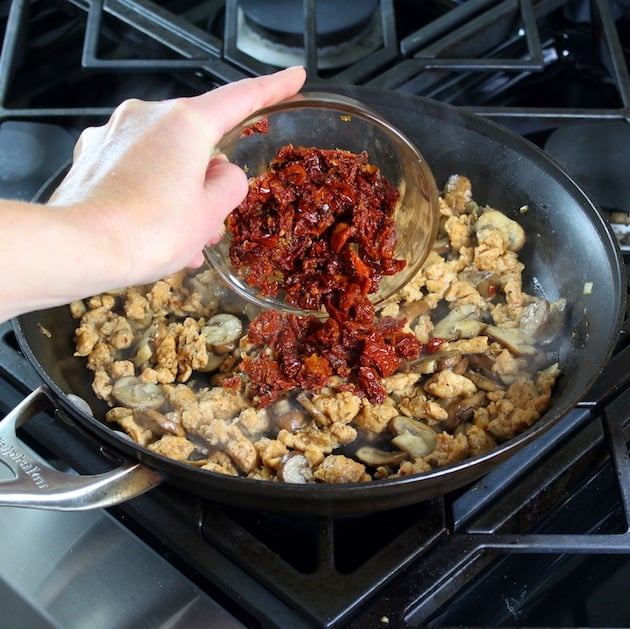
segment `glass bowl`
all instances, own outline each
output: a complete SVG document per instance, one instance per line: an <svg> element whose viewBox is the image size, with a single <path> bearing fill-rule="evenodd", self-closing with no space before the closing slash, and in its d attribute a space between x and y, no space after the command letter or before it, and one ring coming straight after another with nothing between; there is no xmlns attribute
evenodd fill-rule
<svg viewBox="0 0 630 629"><path fill-rule="evenodd" d="M282 147L289 145L327 149L340 149L356 153L367 152L370 163L378 167L384 176L401 194L394 214L397 237L395 257L406 262L405 267L396 274L383 276L378 290L368 297L377 307L390 298L416 274L432 248L436 236L439 218L438 193L432 172L417 147L379 114L353 99L330 93L313 92L300 94L292 99L260 110L225 135L217 146L217 150L243 169L249 177L255 177L269 170L271 161ZM286 302L281 293L274 297L263 295L257 287L250 286L230 262L230 233L226 228L220 242L206 247L204 252L208 262L237 294L263 309L272 308L299 314L318 314L311 311L304 311Z"/></svg>

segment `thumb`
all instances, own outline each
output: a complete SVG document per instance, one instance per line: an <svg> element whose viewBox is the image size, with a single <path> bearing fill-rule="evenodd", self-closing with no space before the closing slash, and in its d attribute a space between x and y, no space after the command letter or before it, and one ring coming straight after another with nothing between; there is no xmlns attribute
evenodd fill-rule
<svg viewBox="0 0 630 629"><path fill-rule="evenodd" d="M247 176L241 168L231 163L223 156L217 156L211 162L206 172L205 190L211 208L206 217L206 243L216 243L221 238L223 223L225 219L233 209L237 207L246 197L248 189Z"/></svg>

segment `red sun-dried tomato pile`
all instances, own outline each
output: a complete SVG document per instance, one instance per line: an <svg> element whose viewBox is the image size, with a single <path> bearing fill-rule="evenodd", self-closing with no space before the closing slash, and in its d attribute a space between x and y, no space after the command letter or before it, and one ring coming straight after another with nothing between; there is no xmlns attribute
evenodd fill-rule
<svg viewBox="0 0 630 629"><path fill-rule="evenodd" d="M395 274L404 268L406 262L393 257L397 240L394 215L399 193L369 160L367 153L355 154L347 151L287 146L281 148L265 173L250 180L247 198L228 218L227 227L231 234L230 257L232 263L249 285L259 287L263 295L274 296L282 291L287 302L304 310L326 310L329 319L267 311L249 325L249 340L274 350L242 361L241 370L247 375L250 389L262 406L270 403L285 391L297 388L308 390L322 389L333 374L345 378L348 388L366 396L374 403L383 402L386 394L380 379L394 373L404 361L417 357L423 348L414 335L403 331L404 321L387 318L376 321L369 295L377 291L383 276Z"/></svg>
<svg viewBox="0 0 630 629"><path fill-rule="evenodd" d="M263 295L274 296L283 290L287 302L305 310L317 310L324 307L332 317L335 312L339 319L354 317L366 321L371 320L373 313L367 294L377 292L382 276L397 274L405 265L405 261L395 259L396 231L394 212L400 193L382 175L377 167L370 164L366 153L354 154L346 151L288 146L280 149L267 172L250 180L247 198L228 218L227 227L232 236L230 260L249 285L259 287Z"/></svg>

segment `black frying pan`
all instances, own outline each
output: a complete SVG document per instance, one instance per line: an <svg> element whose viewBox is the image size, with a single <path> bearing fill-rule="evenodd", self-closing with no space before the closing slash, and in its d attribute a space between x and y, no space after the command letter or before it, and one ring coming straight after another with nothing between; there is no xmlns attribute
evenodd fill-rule
<svg viewBox="0 0 630 629"><path fill-rule="evenodd" d="M204 471L158 456L132 443L106 425L79 410L67 396L73 392L90 402L98 419L105 413L104 403L96 399L90 387L91 376L80 359L72 357L74 322L65 306L20 316L13 324L21 348L67 412L112 450L161 472L167 481L209 499L256 509L309 514L342 514L383 510L418 502L463 486L480 477L552 426L583 397L609 358L616 341L625 310L625 273L614 235L584 192L539 149L512 133L488 121L452 107L418 97L359 87L334 90L360 100L378 110L417 144L432 169L439 187L450 174L459 173L471 178L475 200L511 214L526 230L529 242L521 253L531 284L552 300L564 296L568 301L568 331L558 350L563 373L547 412L531 429L484 455L419 475L358 485L295 485L247 480ZM40 325L52 332L52 339L42 334ZM518 212L526 204L529 212Z"/></svg>

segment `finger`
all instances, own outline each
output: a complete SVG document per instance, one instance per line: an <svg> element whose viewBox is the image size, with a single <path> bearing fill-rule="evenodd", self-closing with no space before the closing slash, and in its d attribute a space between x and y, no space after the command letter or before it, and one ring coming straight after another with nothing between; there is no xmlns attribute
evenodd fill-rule
<svg viewBox="0 0 630 629"><path fill-rule="evenodd" d="M191 260L186 266L191 269L196 269L200 267L204 263L205 259L203 252L198 252Z"/></svg>
<svg viewBox="0 0 630 629"><path fill-rule="evenodd" d="M210 201L212 210L208 217L208 227L207 231L209 235L208 243L218 242L221 236L223 223L228 214L244 200L248 190L247 177L242 169L222 158L213 160L208 168L205 186L207 196Z"/></svg>
<svg viewBox="0 0 630 629"><path fill-rule="evenodd" d="M239 123L260 108L282 101L296 94L303 86L306 76L304 68L298 66L260 77L246 79L225 85L203 94L189 99L191 106L206 120L211 124L210 131L212 144L216 144L221 137Z"/></svg>

